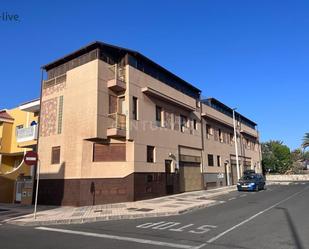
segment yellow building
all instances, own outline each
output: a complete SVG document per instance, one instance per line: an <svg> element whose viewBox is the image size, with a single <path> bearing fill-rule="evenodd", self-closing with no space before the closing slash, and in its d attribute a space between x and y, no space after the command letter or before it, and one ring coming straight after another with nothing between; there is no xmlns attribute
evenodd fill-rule
<svg viewBox="0 0 309 249"><path fill-rule="evenodd" d="M34 166L29 167L23 163L23 157L25 152L31 150L36 150L37 140L37 133L39 108L40 104L39 100L34 100L23 104L16 108L9 110L1 110L0 113L0 202L11 203L17 203L30 204L32 201L33 177L34 173Z"/></svg>

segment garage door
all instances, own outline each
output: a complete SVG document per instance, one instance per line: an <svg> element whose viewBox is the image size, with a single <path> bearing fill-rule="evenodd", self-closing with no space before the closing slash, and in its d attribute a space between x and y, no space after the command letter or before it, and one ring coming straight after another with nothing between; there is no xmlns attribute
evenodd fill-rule
<svg viewBox="0 0 309 249"><path fill-rule="evenodd" d="M180 163L179 167L180 179L180 191L183 192L189 191L200 190L202 189L202 178L200 168L200 163Z"/></svg>

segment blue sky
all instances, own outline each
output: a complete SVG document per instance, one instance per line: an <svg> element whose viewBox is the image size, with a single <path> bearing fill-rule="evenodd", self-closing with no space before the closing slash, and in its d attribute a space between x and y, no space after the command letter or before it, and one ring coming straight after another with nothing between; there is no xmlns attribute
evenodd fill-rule
<svg viewBox="0 0 309 249"><path fill-rule="evenodd" d="M21 103L39 96L40 76L40 66L60 57L94 40L99 40L139 51L201 89L204 97L215 97L232 107L237 107L239 112L258 123L262 141L273 139L281 140L293 149L299 146L304 133L309 131L309 85L309 1L291 0L215 0L187 1L183 0L145 1L92 1L30 1L1 0L0 13L19 14L19 21L0 21L0 108L11 108Z"/></svg>

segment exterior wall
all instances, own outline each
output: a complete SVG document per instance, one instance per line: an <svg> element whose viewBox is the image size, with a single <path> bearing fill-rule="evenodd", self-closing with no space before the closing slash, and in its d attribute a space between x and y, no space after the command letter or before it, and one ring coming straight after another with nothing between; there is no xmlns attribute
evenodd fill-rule
<svg viewBox="0 0 309 249"><path fill-rule="evenodd" d="M266 174L266 180L272 182L272 181L274 182L279 181L277 182L292 181L309 181L309 174L297 175L272 175L268 174L267 176Z"/></svg>
<svg viewBox="0 0 309 249"><path fill-rule="evenodd" d="M204 147L203 158L204 166L203 168L205 183L210 188L227 185L227 176L229 176L229 181L231 185L233 183L232 178L237 176L235 162L236 158L235 153L235 142L224 136L231 134L234 135L233 124L233 119L224 114L219 112L208 106L203 104L202 106L203 114L203 129L204 127L203 138ZM240 169L241 176L245 168L245 162L251 162L251 169L255 169L256 172L262 172L260 153L260 146L258 142L258 135L257 131L245 125L240 123L237 128L238 134L241 134L237 140ZM247 149L244 143L245 138L257 142L256 147L252 149ZM239 132L245 128L244 127L257 137L246 136ZM214 158L214 166L208 166L208 154L212 154ZM219 135L214 133L220 129L223 134L224 134L222 143L219 138L216 141L215 137ZM207 136L206 128L206 124L210 125L213 130L213 135ZM217 156L221 156L221 167L217 166Z"/></svg>
<svg viewBox="0 0 309 249"><path fill-rule="evenodd" d="M128 114L130 123L128 138L134 140L135 149L134 151L135 161L134 172L165 172L164 160L171 159L170 154L174 154L173 167L179 160L179 155L178 146L183 145L194 148L198 150L202 149L200 118L200 113L196 112L191 112L182 108L162 100L149 96L142 92L142 88L149 87L163 93L171 98L180 100L184 103L194 108L196 107L196 100L176 90L141 72L134 68L129 67L129 98ZM193 131L191 136L189 129L184 132L174 129L172 122L171 128L159 127L156 124L156 105L162 107L163 113L167 112L177 116L184 115L190 119L197 119L197 129ZM146 163L146 151L147 145L155 146L155 163ZM132 100L133 96L138 98L138 120L133 120L132 115ZM164 124L164 113L162 119Z"/></svg>
<svg viewBox="0 0 309 249"><path fill-rule="evenodd" d="M6 112L14 119L13 123L2 123L1 128L1 144L0 153L1 157L0 162L0 202L11 203L15 201L15 185L17 181L21 181L26 178L31 178L32 168L22 163L24 152L30 149L21 148L22 143L17 142L16 131L16 127L22 124L24 128L29 127L32 121L38 122L37 116L30 112L23 111L18 108L11 109ZM30 146L35 146L37 140L28 141Z"/></svg>
<svg viewBox="0 0 309 249"><path fill-rule="evenodd" d="M66 71L65 75L49 80L57 83L42 90L41 121L39 143L39 151L41 162L41 182L39 197L39 204L70 205L85 205L136 200L160 196L167 194L167 181L174 186L172 193L179 193L183 181L178 171L183 166L181 173L185 174L184 167L196 167L190 173L193 177L202 179L199 189L210 187L222 186L226 185L225 160L231 162L234 152L234 144L221 143L207 138L204 130L205 122L209 122L227 132L232 132L233 123L231 118L211 108L203 107L203 111L198 107L196 99L181 92L129 65L125 65L125 79L118 88L108 87L118 83L109 63L96 59ZM118 134L116 127L111 133L110 126L110 95L123 98L122 115L126 121L125 130ZM94 160L94 143L106 144L105 150L109 149L109 144L121 143L125 149L125 157L117 161L117 155L101 156ZM51 164L51 153L54 146L60 146L60 164ZM254 163L257 159L256 154L244 147L240 146L239 151L242 156L250 158ZM154 146L155 150L154 162L147 162L147 145ZM243 126L240 131L254 137L258 135L256 131L249 127ZM163 123L160 127L156 122L156 106L160 106L162 110L161 118ZM207 164L207 154L214 154L215 166L210 168ZM180 121L180 115L186 116L188 128L181 130ZM133 97L137 98L137 121L133 116ZM171 172L166 172L166 160L171 160ZM216 166L216 155L221 155L221 167ZM207 186L206 182L215 182L215 186ZM193 127L193 120L196 120L196 128ZM62 113L60 107L63 99L63 106ZM191 184L193 189L198 185Z"/></svg>
<svg viewBox="0 0 309 249"><path fill-rule="evenodd" d="M20 143L17 142L16 133L16 126L23 125L23 127L29 127L32 121L38 122L38 117L33 115L33 113L20 110L19 108L14 108L16 109L8 110L8 114L12 116L14 119L14 121L11 132L11 138L10 153L15 153L22 152L25 150L22 148L20 148ZM33 141L33 144L36 144L36 141Z"/></svg>
<svg viewBox="0 0 309 249"><path fill-rule="evenodd" d="M197 149L199 154L202 147L201 137L200 112L190 112L167 102L147 96L142 92L142 88L149 87L159 90L174 99L178 99L195 109L196 100L127 65L126 70L126 90L123 94L125 99L123 112L126 116L126 138L111 138L109 143L125 143L126 151L126 161L93 162L93 141L104 141L107 137L107 130L109 106L108 96L113 93L107 86L107 82L111 78L110 65L100 60L94 60L71 70L66 73L66 79L62 87L53 86L56 90L43 90L42 97L41 120L41 126L39 142L39 152L41 160L41 180L62 179L69 184L75 179L74 184L82 187L82 182L87 179L97 179L96 183L100 185L100 181L113 181L125 183L127 178L134 174L132 182L139 191L128 192L122 200L135 199L141 199L151 196L160 196L166 194L164 176L158 177L159 181L147 182L148 173L152 174L156 172L165 174L165 160L171 160L170 154L174 155L172 167L174 172L179 160L179 145L186 145ZM175 112L197 120L197 128L191 135L188 129L184 133L171 129L152 126L155 122L155 110L156 104L161 106L164 111ZM61 146L60 164L51 164L51 150L53 146ZM60 96L63 96L63 106L62 129L61 134L57 133L59 123L58 118L58 104ZM155 146L155 163L146 163L146 151L147 145ZM133 120L132 113L132 96L138 97L138 114L139 120ZM83 201L75 194L76 201L68 200L68 195L64 195L62 200L55 203L74 203L80 205ZM49 181L45 181L49 183L40 188L41 203L45 202L42 194L49 191L43 187L50 188L53 184Z"/></svg>
<svg viewBox="0 0 309 249"><path fill-rule="evenodd" d="M0 153L10 153L11 149L12 137L13 124L11 123L2 122L4 123L0 124L1 136L0 135L1 139Z"/></svg>

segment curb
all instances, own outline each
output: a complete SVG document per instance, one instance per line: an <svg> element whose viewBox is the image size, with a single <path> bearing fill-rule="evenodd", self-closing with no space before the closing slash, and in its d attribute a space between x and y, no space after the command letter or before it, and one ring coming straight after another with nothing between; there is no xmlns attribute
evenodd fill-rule
<svg viewBox="0 0 309 249"><path fill-rule="evenodd" d="M161 217L177 215L183 214L189 212L203 208L213 206L221 203L223 202L217 201L213 201L213 202L202 204L195 206L187 208L180 209L175 211L161 212L151 213L147 213L124 215L116 215L100 217L79 218L73 219L71 218L58 220L40 221L22 221L14 220L6 223L11 224L21 226L39 226L54 225L77 224L89 223L101 221L124 220L144 218L148 218Z"/></svg>
<svg viewBox="0 0 309 249"><path fill-rule="evenodd" d="M114 215L99 217L79 218L81 217L75 218L59 219L44 221L25 221L16 219L9 221L6 223L21 226L39 226L54 225L75 224L79 224L96 222L100 221L123 220L136 219L145 218L160 217L177 215L184 214L189 212L223 203L224 201L213 200L209 203L200 204L198 205L189 207L185 207L174 211L147 213L132 214ZM214 197L218 196L223 195L236 190L234 187L224 187L227 189L224 191L206 195L204 198L208 199Z"/></svg>

